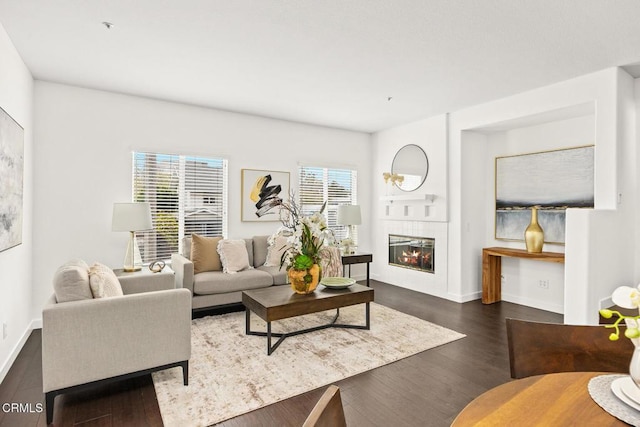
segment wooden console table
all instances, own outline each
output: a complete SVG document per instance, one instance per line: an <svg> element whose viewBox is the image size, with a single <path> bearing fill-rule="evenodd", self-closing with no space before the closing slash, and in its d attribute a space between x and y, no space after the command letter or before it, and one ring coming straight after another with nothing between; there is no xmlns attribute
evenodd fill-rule
<svg viewBox="0 0 640 427"><path fill-rule="evenodd" d="M512 257L533 260L557 263L565 263L565 253L550 252L530 253L525 250L499 247L491 247L489 248L483 248L482 259L482 303L489 304L497 302L501 300L501 261L502 257Z"/></svg>

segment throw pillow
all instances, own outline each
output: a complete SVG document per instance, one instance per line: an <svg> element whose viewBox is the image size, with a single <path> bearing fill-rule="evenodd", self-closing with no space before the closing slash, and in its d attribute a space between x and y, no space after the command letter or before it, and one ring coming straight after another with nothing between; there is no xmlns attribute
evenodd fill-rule
<svg viewBox="0 0 640 427"><path fill-rule="evenodd" d="M91 291L93 295L93 298L102 298L118 296L122 296L123 293L121 285L113 270L103 264L95 262L89 271L89 276Z"/></svg>
<svg viewBox="0 0 640 427"><path fill-rule="evenodd" d="M251 268L249 262L249 258L245 240L238 240L224 239L219 241L217 249L218 251L224 272L233 274L243 270Z"/></svg>
<svg viewBox="0 0 640 427"><path fill-rule="evenodd" d="M208 271L218 271L222 270L221 260L217 250L218 244L222 239L222 237L209 237L192 234L191 249L191 260L194 265L194 272L195 274Z"/></svg>
<svg viewBox="0 0 640 427"><path fill-rule="evenodd" d="M75 259L66 263L59 267L54 275L53 284L56 301L59 303L93 298L89 281L89 267L85 261L79 259Z"/></svg>
<svg viewBox="0 0 640 427"><path fill-rule="evenodd" d="M288 237L278 235L274 235L269 237L269 245L266 259L265 266L271 266L280 267L281 263L281 258L286 249L291 246L287 243Z"/></svg>
<svg viewBox="0 0 640 427"><path fill-rule="evenodd" d="M339 247L330 246L326 246L321 248L319 252L320 256L320 265L322 269L322 273L323 277L343 277L343 270L342 259Z"/></svg>

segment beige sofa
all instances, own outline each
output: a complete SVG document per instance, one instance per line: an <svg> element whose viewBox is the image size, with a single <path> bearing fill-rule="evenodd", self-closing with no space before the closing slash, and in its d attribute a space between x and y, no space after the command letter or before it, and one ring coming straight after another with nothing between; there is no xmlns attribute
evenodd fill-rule
<svg viewBox="0 0 640 427"><path fill-rule="evenodd" d="M147 374L151 372L178 366L182 367L184 385L188 385L188 363L191 352L191 293L184 289L172 289L138 293L143 283L136 283L136 277L120 279L123 295L97 299L85 299L58 303L54 294L43 308L42 348L43 388L46 398L46 409L47 425L53 421L54 400L57 395L71 391L77 391L102 383Z"/></svg>
<svg viewBox="0 0 640 427"><path fill-rule="evenodd" d="M282 285L287 284L287 278L286 271L276 266L264 266L267 256L268 244L267 240L269 236L255 236L250 239L244 239L249 257L249 263L253 268L230 274L219 271L210 271L194 274L194 266L190 256L191 238L187 237L183 241L183 253L172 255L171 266L175 272L176 286L189 289L193 295L192 308L195 311L232 304L236 304L242 301L241 294L243 290L257 289L274 285Z"/></svg>

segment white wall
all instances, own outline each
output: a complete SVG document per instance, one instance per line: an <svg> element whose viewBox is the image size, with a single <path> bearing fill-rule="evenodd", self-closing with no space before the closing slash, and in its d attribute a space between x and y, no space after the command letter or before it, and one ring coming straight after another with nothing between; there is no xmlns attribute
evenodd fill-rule
<svg viewBox="0 0 640 427"><path fill-rule="evenodd" d="M579 214L589 218L601 218L599 210L613 210L613 214L607 217L608 234L615 237L635 229L635 221L630 220L627 212L634 207L637 194L626 194L623 204L616 203L626 165L621 160L621 146L631 146L629 132L623 132L629 121L628 114L623 114L619 101L633 95L629 85L629 76L621 70L613 68L457 112L450 115L449 158L450 217L449 230L449 292L458 295L461 301L477 298L481 288L478 271L480 251L487 243L486 234L481 238L478 233L471 234L466 231L478 227L486 231L487 217L476 219L467 212L476 208L477 198L468 197L468 187L484 179L485 193L489 176L465 167L477 156L477 151L466 152L470 143L466 138L475 132L493 132L503 129L517 129L546 123L553 128L553 123L574 117L594 115L594 125L586 125L594 134L596 149L595 172L595 210L585 210ZM613 242L589 230L589 221L585 220L567 226L566 260L564 278L566 296L564 303L565 321L569 323L590 323L597 319L598 301L606 297L618 282L633 279L634 269L632 258L633 250L627 242ZM592 263L582 258L578 248L587 248L591 251L598 251L598 262ZM527 280L545 279L554 272L545 269L542 276L529 276ZM509 135L494 136L495 145L507 143ZM574 129L576 141L589 136L581 129ZM530 129L520 136L527 138L536 136L536 132ZM575 216L570 213L566 222L570 223ZM607 265L616 265L616 271L610 271ZM586 304L577 304L582 294ZM489 148L491 137L482 142ZM584 281L586 269L591 280ZM624 108L630 108L629 102L625 100ZM486 194L488 200L494 196ZM566 129L557 134L563 135Z"/></svg>
<svg viewBox="0 0 640 427"><path fill-rule="evenodd" d="M241 222L239 197L241 168L291 171L291 189L297 190L297 163L353 167L358 169L359 203L367 208L371 203L368 187L372 157L369 134L332 129L110 93L38 81L35 86L35 118L38 149L35 155L35 199L34 232L38 237L34 243L34 262L38 267L34 273L33 315L38 317L43 303L52 291L51 279L56 267L72 257L81 257L89 262L100 261L114 267L121 266L127 239L126 234L111 232L112 204L117 201L128 201L131 197L131 151L146 150L227 158L229 162L229 237L250 237L254 235L272 233L280 224L276 222L265 223ZM370 209L364 208L360 235L360 250L368 250L371 220Z"/></svg>
<svg viewBox="0 0 640 427"><path fill-rule="evenodd" d="M567 235L588 235L588 244L582 244L579 239L570 239L567 245L567 270L573 272L572 280L566 279L565 300L571 300L572 304L566 304L565 319L569 319L574 323L596 323L598 314L593 309L612 306L611 292L620 285L635 286L639 281L638 258L640 246L633 237L638 235L638 167L638 145L636 127L637 104L634 95L634 80L621 69L616 72L615 105L616 170L609 173L617 178L617 196L619 200L616 209L603 209L589 213L582 210L572 210L568 211ZM587 288L588 292L583 292L581 287Z"/></svg>
<svg viewBox="0 0 640 427"><path fill-rule="evenodd" d="M24 159L23 216L22 245L0 252L0 383L4 377L31 330L32 324L31 297L32 270L33 172L33 78L12 44L2 25L0 23L0 106L24 128ZM2 323L7 323L7 339L2 340Z"/></svg>

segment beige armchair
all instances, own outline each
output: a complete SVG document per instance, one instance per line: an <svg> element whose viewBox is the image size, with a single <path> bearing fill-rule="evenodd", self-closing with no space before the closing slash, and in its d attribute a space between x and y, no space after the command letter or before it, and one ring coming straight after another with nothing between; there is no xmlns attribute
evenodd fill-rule
<svg viewBox="0 0 640 427"><path fill-rule="evenodd" d="M124 295L110 298L90 299L58 303L53 295L43 310L42 348L43 388L46 398L46 411L47 425L53 421L54 400L57 395L71 391L76 391L102 383L138 376L173 367L182 367L184 385L188 385L188 363L191 352L191 293L186 289L175 289L138 293L136 287L121 279Z"/></svg>

